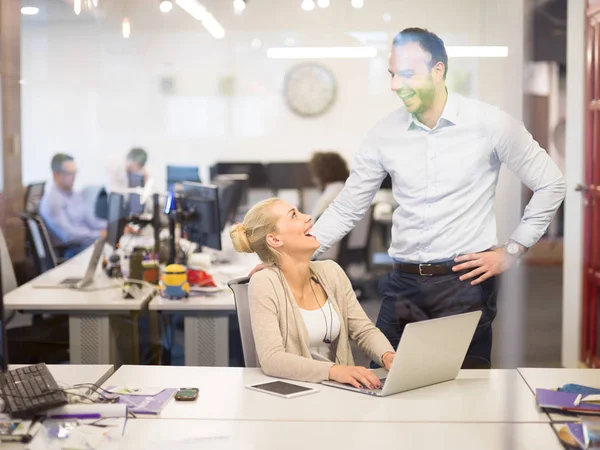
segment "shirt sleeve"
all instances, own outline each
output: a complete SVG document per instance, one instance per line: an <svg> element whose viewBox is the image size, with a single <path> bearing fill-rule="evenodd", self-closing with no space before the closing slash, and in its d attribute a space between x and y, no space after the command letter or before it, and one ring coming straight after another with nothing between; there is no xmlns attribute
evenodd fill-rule
<svg viewBox="0 0 600 450"><path fill-rule="evenodd" d="M364 141L352 164L350 175L340 193L320 217L313 229L313 233L317 238L321 245L315 254L317 256L324 252L342 239L363 217L371 205L373 199L387 173L380 161L376 137L369 135Z"/></svg>
<svg viewBox="0 0 600 450"><path fill-rule="evenodd" d="M562 174L557 165L532 137L523 124L506 113L499 111L497 131L493 135L494 147L500 161L506 164L508 168L516 174L527 187L533 191L533 196L526 207L520 223L510 238L516 242L528 248L534 245L546 231L566 194L566 184Z"/></svg>
<svg viewBox="0 0 600 450"><path fill-rule="evenodd" d="M42 200L40 207L40 212L46 224L53 233L58 238L61 243L79 243L94 240L100 237L100 230L91 228L84 223L79 224L72 222L65 213L63 206L58 198L54 196L48 196Z"/></svg>

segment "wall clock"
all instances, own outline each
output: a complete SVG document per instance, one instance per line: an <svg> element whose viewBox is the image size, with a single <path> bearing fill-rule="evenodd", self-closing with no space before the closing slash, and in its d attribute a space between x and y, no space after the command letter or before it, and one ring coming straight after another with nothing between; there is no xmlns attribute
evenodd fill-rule
<svg viewBox="0 0 600 450"><path fill-rule="evenodd" d="M299 115L306 117L315 117L324 113L331 107L334 102L336 97L337 85L335 78L329 69L319 64L300 64L290 69L286 76L284 86L284 94L288 104L292 111Z"/></svg>

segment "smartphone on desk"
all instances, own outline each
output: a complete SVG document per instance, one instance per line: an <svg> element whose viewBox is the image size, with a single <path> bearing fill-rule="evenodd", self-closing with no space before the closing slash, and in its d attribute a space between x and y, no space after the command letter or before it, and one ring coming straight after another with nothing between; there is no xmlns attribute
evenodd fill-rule
<svg viewBox="0 0 600 450"><path fill-rule="evenodd" d="M198 396L199 390L198 388L181 388L176 392L175 396L175 400L178 401L192 401L196 400Z"/></svg>

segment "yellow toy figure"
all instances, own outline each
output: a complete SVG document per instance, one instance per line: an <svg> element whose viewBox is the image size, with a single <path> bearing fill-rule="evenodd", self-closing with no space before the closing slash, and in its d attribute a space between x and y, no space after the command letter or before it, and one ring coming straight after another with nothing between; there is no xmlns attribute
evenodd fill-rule
<svg viewBox="0 0 600 450"><path fill-rule="evenodd" d="M165 271L162 275L159 283L160 293L163 298L175 299L188 298L190 290L189 284L187 280L186 269L184 266L176 264L171 264L166 267Z"/></svg>

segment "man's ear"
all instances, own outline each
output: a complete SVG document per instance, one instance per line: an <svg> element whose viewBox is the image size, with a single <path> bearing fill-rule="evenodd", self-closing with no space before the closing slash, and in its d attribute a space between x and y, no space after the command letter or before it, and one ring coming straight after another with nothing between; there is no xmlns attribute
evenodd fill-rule
<svg viewBox="0 0 600 450"><path fill-rule="evenodd" d="M273 234L269 234L266 238L267 244L272 247L275 248L282 247L283 243L278 237Z"/></svg>

